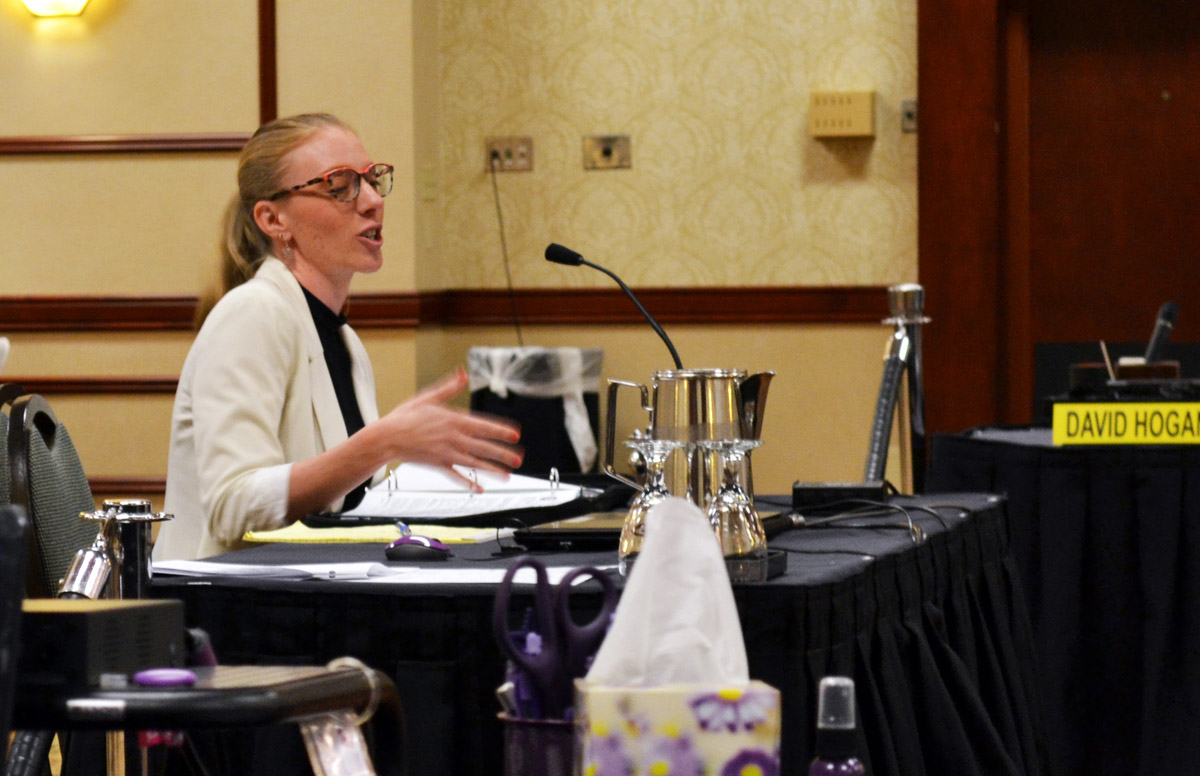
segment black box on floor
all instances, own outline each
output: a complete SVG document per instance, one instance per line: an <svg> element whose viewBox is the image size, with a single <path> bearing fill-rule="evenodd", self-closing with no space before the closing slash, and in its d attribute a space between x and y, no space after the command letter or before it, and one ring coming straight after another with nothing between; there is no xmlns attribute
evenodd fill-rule
<svg viewBox="0 0 1200 776"><path fill-rule="evenodd" d="M85 688L99 686L102 674L128 675L147 668L182 665L185 656L183 603L177 600L26 599L22 605L20 652L18 658L18 685L61 686Z"/></svg>

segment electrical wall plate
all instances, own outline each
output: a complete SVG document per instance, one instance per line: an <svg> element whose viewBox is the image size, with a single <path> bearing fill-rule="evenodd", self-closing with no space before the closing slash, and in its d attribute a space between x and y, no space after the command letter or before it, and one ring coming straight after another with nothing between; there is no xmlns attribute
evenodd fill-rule
<svg viewBox="0 0 1200 776"><path fill-rule="evenodd" d="M531 137L523 136L511 136L509 137L490 137L485 139L485 168L488 172L494 169L498 172L521 171L533 171L533 141Z"/></svg>
<svg viewBox="0 0 1200 776"><path fill-rule="evenodd" d="M596 170L627 168L631 168L631 143L629 135L595 135L583 137L583 168Z"/></svg>
<svg viewBox="0 0 1200 776"><path fill-rule="evenodd" d="M809 135L818 138L854 137L874 137L874 113L875 91L861 91L859 92L812 92L810 98L809 121Z"/></svg>

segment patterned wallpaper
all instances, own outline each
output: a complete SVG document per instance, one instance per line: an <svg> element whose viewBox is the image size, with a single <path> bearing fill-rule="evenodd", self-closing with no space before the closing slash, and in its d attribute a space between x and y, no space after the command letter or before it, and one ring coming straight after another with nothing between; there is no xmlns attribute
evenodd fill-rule
<svg viewBox="0 0 1200 776"><path fill-rule="evenodd" d="M596 272L548 265L541 254L550 240L569 245L637 286L890 284L916 278L916 136L899 131L899 101L916 96L916 0L441 0L439 14L439 268L429 280L443 287L503 287L505 276L491 176L485 170L484 137L525 134L534 140L534 170L496 175L514 284L519 287L605 286L612 282ZM872 139L815 140L807 136L807 108L811 91L876 90L876 136ZM632 169L584 171L582 137L595 134L628 134L632 141Z"/></svg>

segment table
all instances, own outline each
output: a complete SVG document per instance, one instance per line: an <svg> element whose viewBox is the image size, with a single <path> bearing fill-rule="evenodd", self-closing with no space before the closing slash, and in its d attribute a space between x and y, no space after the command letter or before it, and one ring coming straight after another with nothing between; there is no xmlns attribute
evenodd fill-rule
<svg viewBox="0 0 1200 776"><path fill-rule="evenodd" d="M1032 635L1008 550L1003 499L979 493L896 501L927 534L924 543L914 544L901 514L789 531L773 538L770 546L790 553L787 573L764 584L734 587L752 675L781 690L783 730L781 756L784 774L805 774L812 750L816 685L822 676L837 673L855 677L869 769L872 774L1037 774L1042 767L1033 694L1036 690ZM314 664L349 654L393 676L408 724L412 774L491 774L500 762L501 740L494 689L502 675L502 657L489 634L495 585L381 586L334 580L207 578L203 580L157 576L152 583L153 595L183 598L188 624L208 629L221 661ZM283 565L297 562L384 560L379 545L276 545L221 555L219 562ZM459 546L449 564L470 567L504 567L515 557L508 541ZM543 556L550 565L614 564L615 552ZM581 614L600 597L580 589L572 599Z"/></svg>
<svg viewBox="0 0 1200 776"><path fill-rule="evenodd" d="M988 429L932 439L928 491L969 489L1007 494L1011 545L1027 597L1041 669L1039 684L1053 774L1194 773L1200 758L1200 561L1200 450L1195 447L1052 447L1049 429Z"/></svg>
<svg viewBox="0 0 1200 776"><path fill-rule="evenodd" d="M242 773L254 768L254 756L243 759L243 752L235 750L243 734L228 735L220 731L265 728L273 740L287 735L299 742L297 721L329 712L373 713L371 728L380 742L374 749L375 766L380 774L401 772L401 753L397 740L401 713L392 680L377 670L332 670L324 667L219 665L192 668L197 680L192 685L168 687L141 686L82 688L61 685L19 686L13 710L13 729L30 730L84 731L84 735L72 736L68 770L73 773L104 773L105 740L85 731L125 731L125 755L131 766L142 757L137 748L136 730L186 730L192 742L188 754L198 751L209 766L220 765L222 773ZM183 774L191 771L183 751L157 749L152 757L156 767ZM294 752L286 767L295 774L311 771L302 749ZM136 765L126 772L138 772Z"/></svg>

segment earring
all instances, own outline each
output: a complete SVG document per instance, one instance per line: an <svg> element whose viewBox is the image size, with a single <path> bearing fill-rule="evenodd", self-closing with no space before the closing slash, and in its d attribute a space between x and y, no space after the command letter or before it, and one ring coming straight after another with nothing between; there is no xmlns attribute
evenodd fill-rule
<svg viewBox="0 0 1200 776"><path fill-rule="evenodd" d="M281 251L282 255L281 258L286 262L290 262L293 258L294 254L289 242L289 238L286 233L280 232L278 235L278 240L280 241L282 250Z"/></svg>

